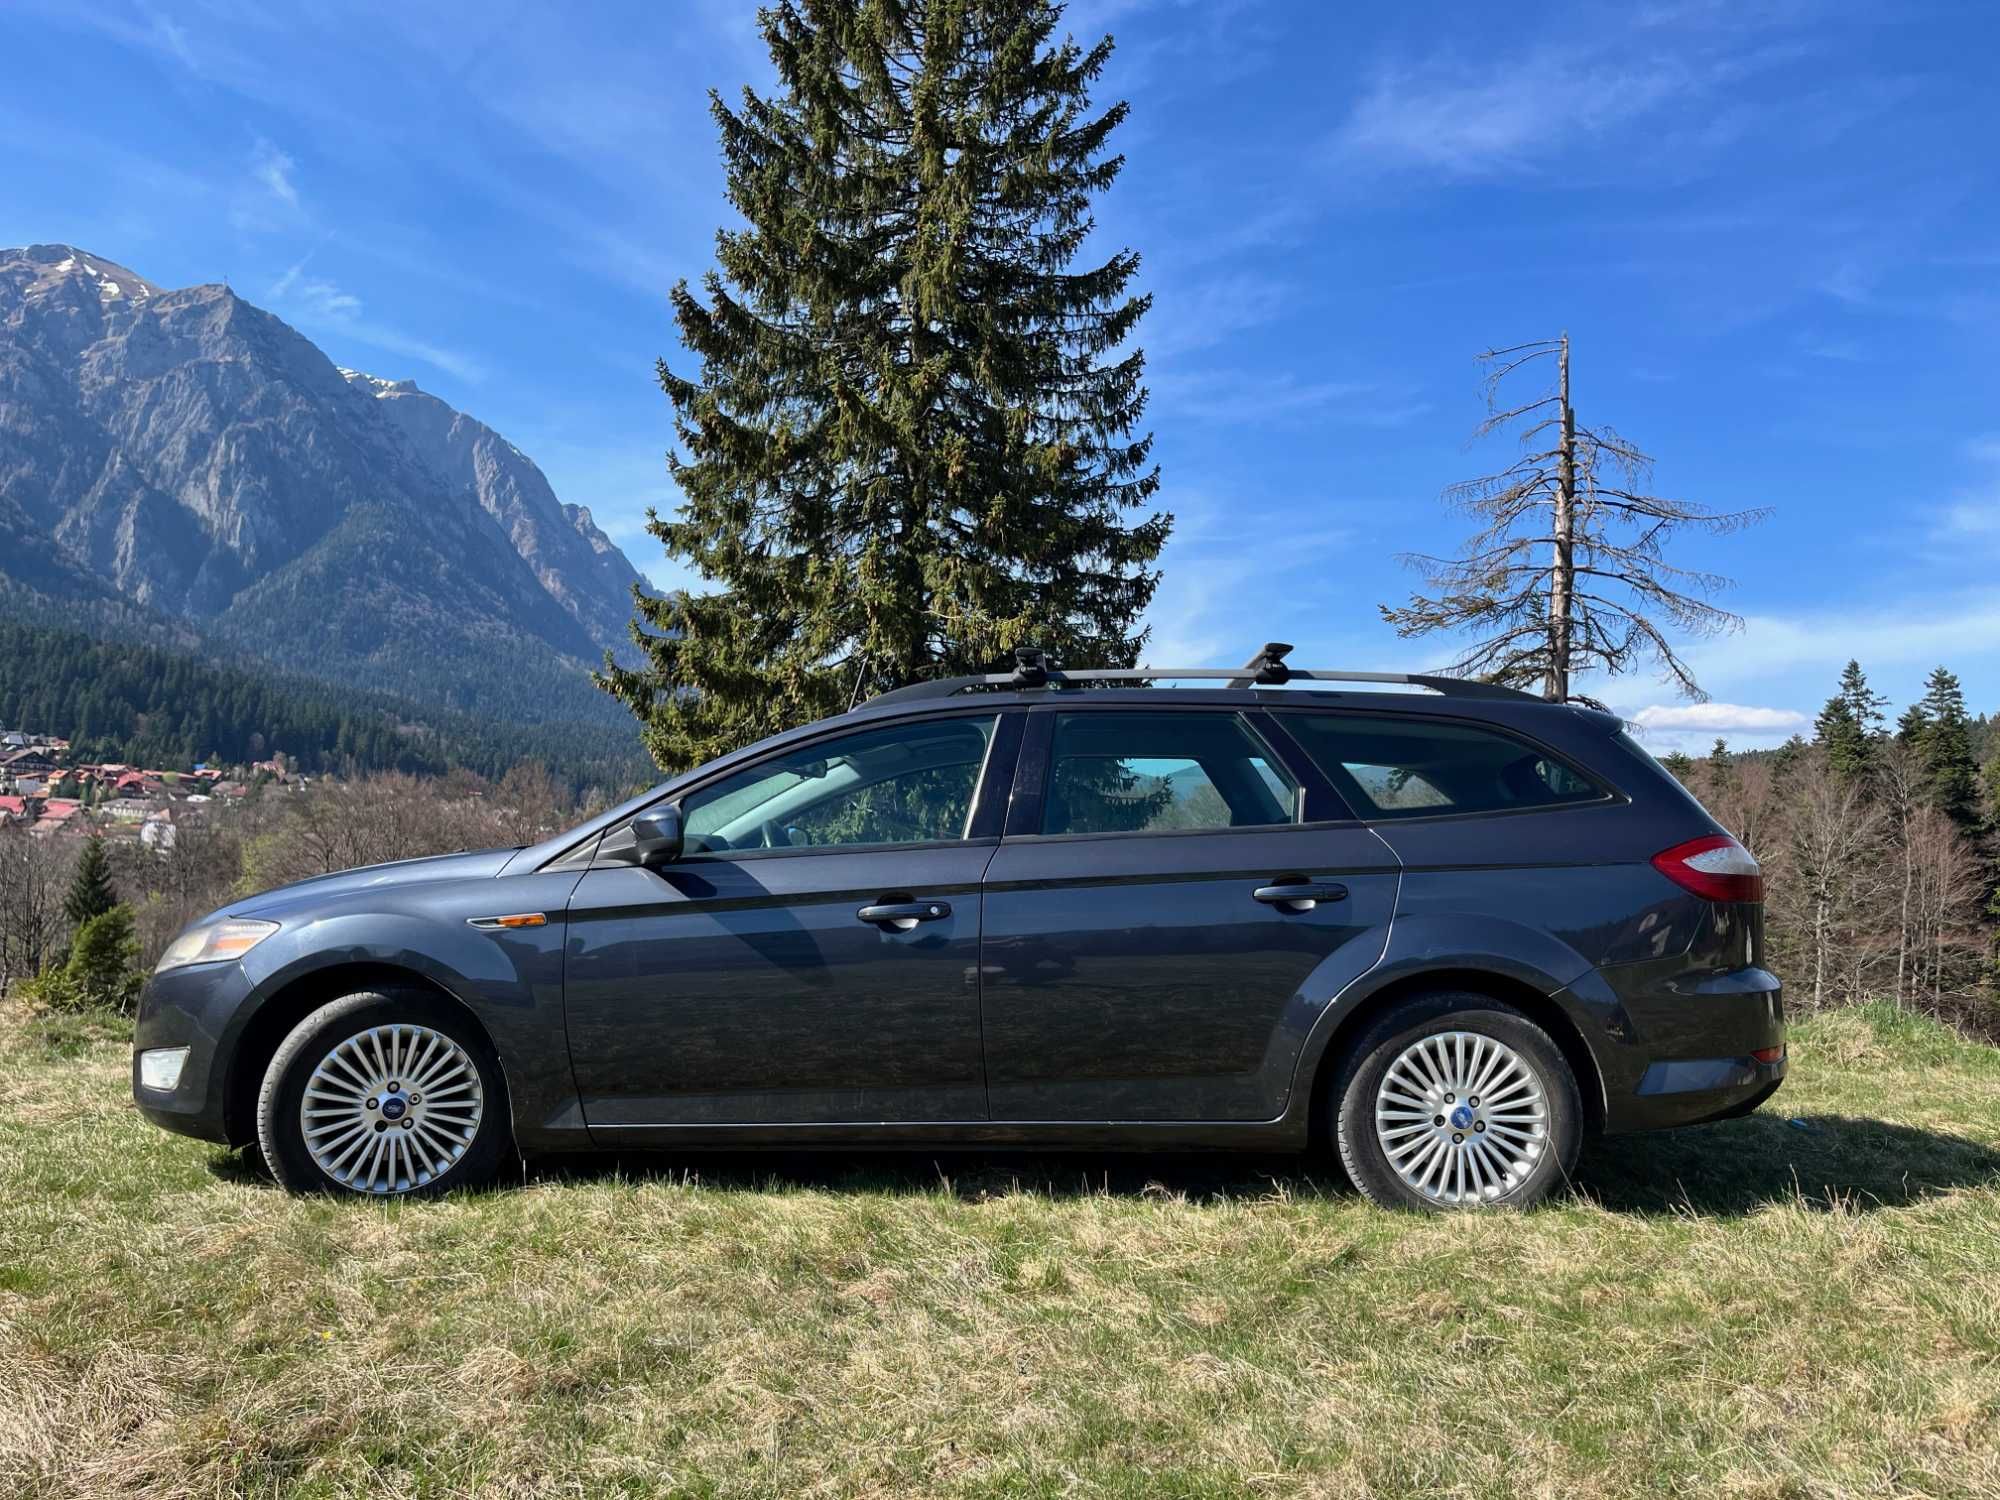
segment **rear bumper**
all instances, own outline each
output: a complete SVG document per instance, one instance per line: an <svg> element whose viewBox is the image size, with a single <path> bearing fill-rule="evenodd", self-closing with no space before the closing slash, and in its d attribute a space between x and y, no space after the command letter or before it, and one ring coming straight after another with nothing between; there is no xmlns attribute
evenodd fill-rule
<svg viewBox="0 0 2000 1500"><path fill-rule="evenodd" d="M1747 1056L1653 1063L1647 1070L1624 1112L1618 1130L1635 1131L1701 1123L1744 1115L1759 1107L1782 1084L1789 1060L1783 1056L1766 1064Z"/></svg>
<svg viewBox="0 0 2000 1500"><path fill-rule="evenodd" d="M1750 1112L1776 1091L1788 1072L1780 980L1759 966L1693 973L1668 960L1618 966L1594 972L1558 996L1571 1011L1585 1014L1597 1024L1586 1029L1604 1088L1604 1128L1607 1135L1694 1124Z"/></svg>

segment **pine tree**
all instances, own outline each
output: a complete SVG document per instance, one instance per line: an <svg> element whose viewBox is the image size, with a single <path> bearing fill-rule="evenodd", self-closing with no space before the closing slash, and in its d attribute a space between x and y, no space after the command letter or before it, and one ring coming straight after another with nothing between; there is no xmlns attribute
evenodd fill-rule
<svg viewBox="0 0 2000 1500"><path fill-rule="evenodd" d="M1675 749L1662 758L1661 763L1672 775L1685 784L1693 774L1695 763L1685 752Z"/></svg>
<svg viewBox="0 0 2000 1500"><path fill-rule="evenodd" d="M68 921L76 928L108 912L119 903L112 881L110 861L102 834L92 833L86 842L65 897L64 912Z"/></svg>
<svg viewBox="0 0 2000 1500"><path fill-rule="evenodd" d="M1796 732L1771 754L1772 778L1781 785L1797 770L1804 758L1808 747L1802 736Z"/></svg>
<svg viewBox="0 0 2000 1500"><path fill-rule="evenodd" d="M1735 782L1735 770L1733 758L1724 739L1718 736L1706 761L1707 787L1711 795L1725 792L1733 787Z"/></svg>
<svg viewBox="0 0 2000 1500"><path fill-rule="evenodd" d="M1864 778L1874 769L1876 741L1882 730L1887 699L1871 690L1859 662L1851 659L1842 672L1837 693L1829 699L1815 722L1815 743L1825 748L1830 768L1845 783Z"/></svg>
<svg viewBox="0 0 2000 1500"><path fill-rule="evenodd" d="M67 963L67 975L80 992L85 1006L127 1012L136 998L143 976L139 969L139 946L135 938L133 914L129 907L117 903L79 924Z"/></svg>
<svg viewBox="0 0 2000 1500"><path fill-rule="evenodd" d="M1159 486L1149 436L1131 436L1144 410L1143 355L1128 342L1150 299L1126 294L1139 257L1121 249L1098 265L1072 268L1092 228L1091 197L1112 185L1123 160L1104 149L1127 106L1092 113L1088 95L1112 48L1051 41L1062 11L1056 0L781 0L759 14L781 87L731 107L714 97L731 202L746 223L721 232L702 299L681 283L672 295L680 335L702 365L698 379L658 366L684 454L669 459L686 504L675 519L649 518L650 533L718 590L639 600L634 635L649 660L642 671L607 665L598 681L644 720L647 745L661 766L675 769L894 684L997 666L1016 646L1038 645L1069 666L1131 664L1145 638L1136 623L1152 595L1170 516L1138 516Z"/></svg>
<svg viewBox="0 0 2000 1500"><path fill-rule="evenodd" d="M1940 665L1930 674L1921 706L1925 726L1916 744L1928 801L1963 831L1974 831L1980 823L1979 770L1971 748L1970 727L1961 686L1956 676Z"/></svg>

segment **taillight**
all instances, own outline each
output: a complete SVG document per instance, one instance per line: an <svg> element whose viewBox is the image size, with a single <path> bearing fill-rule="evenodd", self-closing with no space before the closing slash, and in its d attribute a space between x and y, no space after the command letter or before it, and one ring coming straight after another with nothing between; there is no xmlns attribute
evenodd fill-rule
<svg viewBox="0 0 2000 1500"><path fill-rule="evenodd" d="M1693 839L1654 855L1651 862L1663 875L1699 897L1717 902L1761 902L1764 898L1764 885L1761 868L1753 856L1731 836L1716 834Z"/></svg>

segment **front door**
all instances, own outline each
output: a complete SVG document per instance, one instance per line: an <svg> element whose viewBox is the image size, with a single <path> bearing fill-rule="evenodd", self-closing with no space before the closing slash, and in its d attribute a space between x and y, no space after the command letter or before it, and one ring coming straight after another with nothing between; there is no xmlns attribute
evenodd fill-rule
<svg viewBox="0 0 2000 1500"><path fill-rule="evenodd" d="M1231 710L1106 708L1038 710L1031 718L1008 834L987 870L983 946L983 1027L992 1118L1010 1121L1267 1120L1283 1113L1300 1045L1327 999L1381 958L1398 883L1397 857L1371 832L1322 806L1308 809L1291 771L1245 716Z"/></svg>
<svg viewBox="0 0 2000 1500"><path fill-rule="evenodd" d="M995 845L978 816L982 799L997 834L999 810L980 794L1000 716L963 712L814 739L695 789L681 800L686 840L682 858L657 870L598 862L583 876L570 903L565 988L570 1049L587 1122L593 1130L657 1126L985 1119L977 982L980 881Z"/></svg>

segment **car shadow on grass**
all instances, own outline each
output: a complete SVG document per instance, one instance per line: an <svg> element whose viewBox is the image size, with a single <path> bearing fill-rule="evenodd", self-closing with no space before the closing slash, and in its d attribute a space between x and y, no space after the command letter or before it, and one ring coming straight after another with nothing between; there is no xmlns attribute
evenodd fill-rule
<svg viewBox="0 0 2000 1500"><path fill-rule="evenodd" d="M915 1195L944 1193L970 1203L1026 1192L1058 1200L1097 1196L1176 1199L1199 1203L1269 1199L1332 1200L1355 1196L1330 1154L1043 1152L1009 1150L843 1150L646 1153L536 1157L502 1178L497 1191L539 1183L649 1182L696 1185L714 1191ZM2000 1152L1968 1138L1864 1117L1763 1115L1672 1131L1607 1138L1587 1146L1574 1174L1574 1196L1618 1214L1741 1216L1778 1203L1854 1213L1901 1206L1954 1190L2000 1184ZM254 1150L213 1155L209 1169L224 1181L270 1183Z"/></svg>
<svg viewBox="0 0 2000 1500"><path fill-rule="evenodd" d="M1094 1196L1179 1198L1199 1202L1272 1198L1332 1198L1352 1192L1337 1165L1322 1157L1224 1152L1034 1152L1019 1150L852 1150L657 1153L630 1153L611 1156L537 1158L526 1165L525 1181L601 1181L607 1178L683 1182L719 1191L789 1191L905 1195L943 1193L971 1203L1025 1192L1059 1200Z"/></svg>
<svg viewBox="0 0 2000 1500"><path fill-rule="evenodd" d="M1961 1188L2000 1184L2000 1153L1971 1139L1873 1119L1832 1115L1760 1115L1712 1125L1601 1140L1586 1148L1575 1175L1577 1195L1615 1213L1640 1215L1687 1214L1736 1217L1781 1202L1857 1213L1898 1206ZM1353 1195L1341 1170L1328 1155L978 1151L842 1152L754 1152L539 1159L526 1167L526 1181L630 1179L687 1182L718 1190L929 1194L943 1191L968 1202L1024 1192L1060 1199L1088 1196L1167 1197L1199 1202L1272 1198L1327 1199Z"/></svg>
<svg viewBox="0 0 2000 1500"><path fill-rule="evenodd" d="M1776 1203L1798 1203L1808 1208L1860 1212L1905 1205L1957 1189L2000 1184L2000 1152L1966 1137L1864 1117L1812 1114L1799 1117L1762 1113L1732 1121L1678 1130L1607 1138L1586 1149L1575 1174L1578 1190L1610 1211L1629 1214L1692 1213L1719 1216L1742 1215Z"/></svg>

